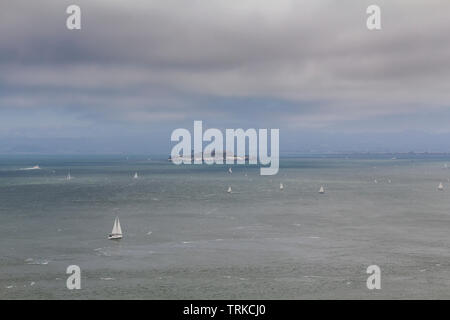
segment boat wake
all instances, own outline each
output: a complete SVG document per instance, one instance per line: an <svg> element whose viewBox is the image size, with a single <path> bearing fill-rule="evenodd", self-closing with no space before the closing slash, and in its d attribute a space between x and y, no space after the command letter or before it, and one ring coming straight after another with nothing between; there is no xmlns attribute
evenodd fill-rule
<svg viewBox="0 0 450 320"><path fill-rule="evenodd" d="M108 257L112 255L111 254L107 252L104 248L97 248L99 249L94 249L94 250L98 256L104 256Z"/></svg>
<svg viewBox="0 0 450 320"><path fill-rule="evenodd" d="M24 171L33 170L38 170L42 169L38 166L40 165L35 165L37 166L22 168L18 170L20 170Z"/></svg>
<svg viewBox="0 0 450 320"><path fill-rule="evenodd" d="M47 260L42 259L38 260L36 260L32 258L29 258L25 260L26 264L31 265L48 265L49 261Z"/></svg>

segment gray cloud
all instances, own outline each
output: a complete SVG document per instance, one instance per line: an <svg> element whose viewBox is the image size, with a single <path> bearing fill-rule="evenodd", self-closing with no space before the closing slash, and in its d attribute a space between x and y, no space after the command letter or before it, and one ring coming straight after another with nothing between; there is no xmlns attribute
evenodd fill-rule
<svg viewBox="0 0 450 320"><path fill-rule="evenodd" d="M20 108L62 109L82 123L176 124L194 119L220 119L219 125L228 122L252 125L283 126L290 129L362 130L348 123L378 121L378 128L388 131L400 128L394 121L383 121L383 117L409 116L430 111L447 116L450 98L450 21L448 17L450 2L434 0L424 2L416 0L376 1L382 8L382 31L370 32L365 27L365 8L374 1L331 1L246 0L233 2L225 0L161 1L127 1L81 0L76 3L82 7L82 31L70 31L65 28L65 9L72 1L2 1L0 13L0 86L0 107L5 111ZM430 122L410 121L414 129L443 131Z"/></svg>

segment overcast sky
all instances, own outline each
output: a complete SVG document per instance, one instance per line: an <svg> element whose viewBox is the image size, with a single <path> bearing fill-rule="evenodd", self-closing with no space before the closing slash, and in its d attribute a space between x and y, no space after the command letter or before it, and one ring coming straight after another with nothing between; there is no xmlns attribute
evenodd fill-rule
<svg viewBox="0 0 450 320"><path fill-rule="evenodd" d="M179 127L192 128L193 120L203 120L206 127L229 128L280 128L281 151L450 151L450 0L391 0L387 1L337 0L188 0L166 0L154 1L120 0L39 1L3 0L0 6L0 152L115 152L170 153L170 132ZM366 27L366 9L369 4L379 4L382 10L382 31L368 31ZM82 29L74 31L66 29L66 7L71 4L80 5L82 12Z"/></svg>

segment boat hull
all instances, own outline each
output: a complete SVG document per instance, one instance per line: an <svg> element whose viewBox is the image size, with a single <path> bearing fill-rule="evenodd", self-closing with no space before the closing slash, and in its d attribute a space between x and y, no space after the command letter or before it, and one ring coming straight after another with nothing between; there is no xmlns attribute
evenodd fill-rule
<svg viewBox="0 0 450 320"><path fill-rule="evenodd" d="M121 235L109 235L108 238L110 240L118 240L122 239L123 236Z"/></svg>

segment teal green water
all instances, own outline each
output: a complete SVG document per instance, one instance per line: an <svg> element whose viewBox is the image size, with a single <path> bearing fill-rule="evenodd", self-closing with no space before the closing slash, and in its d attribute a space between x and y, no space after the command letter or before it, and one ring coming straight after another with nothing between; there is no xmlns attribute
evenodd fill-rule
<svg viewBox="0 0 450 320"><path fill-rule="evenodd" d="M4 157L0 157L0 298L8 299L309 299L450 298L450 182L450 170L444 169L446 158L416 157L393 159L389 157L317 157L282 159L280 173L275 176L259 176L259 168L234 165L232 174L227 173L228 166L176 166L165 160L150 160L146 157L102 156ZM79 265L82 271L81 290L67 290L65 269L70 265ZM381 267L382 290L366 289L366 268L373 263ZM106 240L116 216L120 216L124 237L120 242ZM442 193L436 190L441 180L446 188ZM20 170L39 164L41 170ZM321 196L317 191L322 184L327 192ZM65 178L69 169L73 179L68 182ZM284 183L285 190L279 191L279 183ZM229 185L233 188L232 195L226 192ZM132 179L137 170L140 178Z"/></svg>

